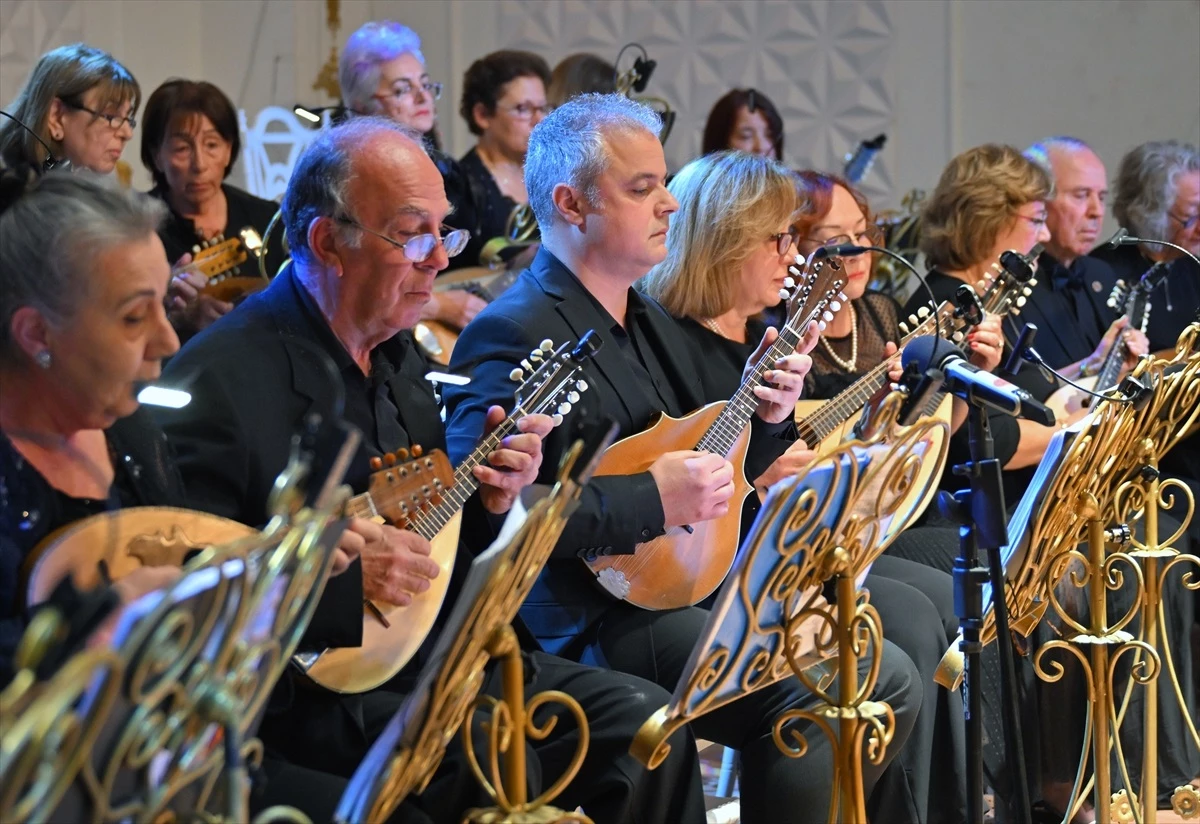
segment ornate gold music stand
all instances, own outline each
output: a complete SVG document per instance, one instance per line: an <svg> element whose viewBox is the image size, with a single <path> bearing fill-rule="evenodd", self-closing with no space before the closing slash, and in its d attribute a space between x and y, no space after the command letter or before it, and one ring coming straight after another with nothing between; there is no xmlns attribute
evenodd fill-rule
<svg viewBox="0 0 1200 824"><path fill-rule="evenodd" d="M865 820L861 757L864 740L872 763L881 763L894 733L894 715L886 704L868 700L877 680L882 649L880 621L865 592L856 591L873 560L909 524L940 473L925 473L921 484L921 461L945 461L947 424L925 417L908 427L896 424L906 395L892 391L874 411L864 440L851 440L809 465L804 472L773 486L721 589L670 703L644 722L629 751L651 770L669 754L669 737L686 723L790 675L799 678L820 699L817 707L780 714L772 731L777 745L786 756L802 757L808 742L788 725L802 719L816 724L833 743L838 791L832 794L827 820ZM837 603L829 606L820 595L822 583L836 578ZM859 683L858 664L862 658L870 659L867 676ZM831 688L833 660L838 674L836 695Z"/></svg>
<svg viewBox="0 0 1200 824"><path fill-rule="evenodd" d="M594 456L603 452L615 433L615 426L594 444L577 441L562 461L556 486L521 517L522 509L510 514L503 533L490 550L476 559L435 652L410 696L372 747L351 780L334 816L339 824L380 821L388 817L411 792L419 792L429 783L456 731L462 726L468 759L478 780L495 801L496 807L469 811L468 820L475 822L530 824L537 822L588 822L587 817L565 813L548 805L579 771L589 741L586 718L577 701L560 692L545 692L525 701L520 651L510 624L557 542L594 467ZM531 721L535 709L554 702L565 706L579 726L580 741L571 763L555 784L531 801L526 797L525 739L542 739L554 728L554 720L540 728ZM471 718L479 707L489 707L487 771L481 767L470 740ZM503 700L478 695L487 663L495 656L501 660Z"/></svg>
<svg viewBox="0 0 1200 824"><path fill-rule="evenodd" d="M38 615L27 632L16 662L21 670L0 698L6 723L0 739L0 821L165 821L180 813L227 824L249 821L246 763L261 759L261 745L252 737L267 698L287 663L319 600L342 528L339 513L346 494L335 488L340 470L315 507L289 514L281 504L295 501L294 487L307 467L294 462L278 487L276 516L264 532L199 553L172 587L127 604L119 614L111 643L75 654L49 681L39 682L33 671L51 643L57 643L62 619L51 607ZM259 818L297 820L294 812L271 810ZM350 453L358 441L354 435L347 440Z"/></svg>

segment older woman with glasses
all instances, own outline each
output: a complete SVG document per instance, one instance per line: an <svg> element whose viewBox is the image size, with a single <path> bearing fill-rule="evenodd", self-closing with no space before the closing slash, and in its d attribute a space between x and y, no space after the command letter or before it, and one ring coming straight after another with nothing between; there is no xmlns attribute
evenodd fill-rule
<svg viewBox="0 0 1200 824"><path fill-rule="evenodd" d="M1170 242L1200 256L1200 152L1195 145L1174 141L1152 141L1134 148L1122 159L1114 186L1113 211L1115 217L1131 236ZM1182 328L1196 319L1196 309L1200 304L1200 268L1179 250L1150 243L1112 248L1102 245L1090 254L1107 262L1126 283L1132 283L1156 261L1172 261L1168 276L1151 297L1151 313L1147 333L1152 351L1174 349Z"/></svg>
<svg viewBox="0 0 1200 824"><path fill-rule="evenodd" d="M113 171L136 126L135 116L140 100L140 89L133 75L109 53L80 43L55 48L41 57L20 92L5 110L9 117L0 116L0 156L8 166L28 165L44 172L67 161L72 166L107 174Z"/></svg>

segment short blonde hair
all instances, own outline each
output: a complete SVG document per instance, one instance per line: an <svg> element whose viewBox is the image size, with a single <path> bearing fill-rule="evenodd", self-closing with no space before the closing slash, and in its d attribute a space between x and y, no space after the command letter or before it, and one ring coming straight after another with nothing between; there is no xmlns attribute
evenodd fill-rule
<svg viewBox="0 0 1200 824"><path fill-rule="evenodd" d="M1015 218L1017 209L1031 202L1047 200L1053 193L1051 174L1014 148L1006 145L987 144L964 151L949 162L923 211L920 246L930 267L961 270L977 265L990 254L998 237Z"/></svg>
<svg viewBox="0 0 1200 824"><path fill-rule="evenodd" d="M683 168L668 187L679 203L679 210L671 219L666 241L667 257L644 278L642 288L674 316L700 319L716 317L730 310L744 263L754 251L755 243L762 242L781 225L792 218L798 207L798 196L792 172L775 160L739 152L723 151L701 157Z"/></svg>

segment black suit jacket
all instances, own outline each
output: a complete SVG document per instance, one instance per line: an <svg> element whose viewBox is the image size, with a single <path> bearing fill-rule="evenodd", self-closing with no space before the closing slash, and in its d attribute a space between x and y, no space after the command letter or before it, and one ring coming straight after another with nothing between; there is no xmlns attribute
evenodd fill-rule
<svg viewBox="0 0 1200 824"><path fill-rule="evenodd" d="M637 389L637 381L609 328L596 328L599 314L586 290L564 264L543 246L529 269L521 273L514 285L486 308L465 329L455 345L451 368L470 371L471 384L445 389L448 440L451 458L458 461L473 448L487 408L495 403L510 409L514 387L508 373L546 337L556 344L578 339L593 328L603 346L587 367L588 388L568 416L611 417L618 423L620 439L645 430L657 412L679 417L706 403L702 381L703 358L689 337L658 303L644 296L631 296L630 311L635 313L652 351L644 354L662 364L680 408L664 409L652 405ZM562 652L571 640L587 633L615 602L601 590L579 558L588 555L632 553L636 545L664 532L664 515L657 487L649 472L634 475L593 478L520 614L549 652ZM539 482L550 482L569 443L568 426L559 426L545 441Z"/></svg>
<svg viewBox="0 0 1200 824"><path fill-rule="evenodd" d="M266 503L275 478L288 461L292 436L311 412L327 418L341 413L335 408L339 378L322 353L321 332L301 303L300 288L290 265L262 292L250 298L188 343L164 370L163 383L190 391L193 401L179 410L159 410L158 417L175 451L190 506L252 525L261 525L267 520ZM404 332L404 356L391 383L391 394L410 442L430 448L444 448L445 440L438 407L429 384L423 378L427 365ZM362 581L358 563L341 575L330 579L302 642L303 650L361 645ZM369 453L362 447L345 478L356 493L366 489ZM464 531L482 519L464 517Z"/></svg>

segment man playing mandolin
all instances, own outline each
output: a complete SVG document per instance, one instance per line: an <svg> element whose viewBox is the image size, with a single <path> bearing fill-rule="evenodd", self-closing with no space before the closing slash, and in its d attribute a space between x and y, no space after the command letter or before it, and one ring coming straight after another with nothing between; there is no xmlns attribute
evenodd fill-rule
<svg viewBox="0 0 1200 824"><path fill-rule="evenodd" d="M622 96L590 94L573 99L548 115L532 132L525 170L527 191L542 233L542 246L531 267L463 332L451 360L456 368L473 368L471 384L446 390L450 451L455 460L471 448L489 407L505 394L505 376L540 335L569 336L594 328L604 344L589 366L591 388L574 405L578 414L616 418L623 438L642 432L659 410L676 418L705 404L700 376L705 357L657 302L632 290L633 284L664 259L669 216L679 207L667 188L658 114ZM665 533L696 530L728 513L735 472L725 456L689 448L660 452L647 471L594 477L521 613L544 646L576 660L599 663L674 690L708 616L696 606L654 611L637 607L603 592L581 560L634 552L637 545ZM771 728L779 712L812 704L816 699L794 679L785 679L711 712L693 724L698 735L740 750L742 822L807 822L827 806L833 775L830 745L815 728L797 728L807 738L808 754L797 760L783 756L772 739ZM883 764L864 764L865 790L872 797L872 821L912 821L899 769L886 768L911 731L922 691L913 663L896 647L885 644L875 697L893 706L898 727ZM788 427L810 362L805 353L817 340L810 332L794 353L773 363L754 392L757 408L754 437L770 438ZM542 480L569 444L559 434L546 437ZM752 367L775 337L771 330L751 359ZM763 226L764 243L776 226Z"/></svg>
<svg viewBox="0 0 1200 824"><path fill-rule="evenodd" d="M356 493L367 487L368 460L420 445L427 449L444 446L444 433L435 398L409 330L430 298L434 277L465 244L463 233L442 228L449 207L439 174L414 133L386 120L364 116L322 134L297 163L283 203L283 219L294 261L273 282L191 341L169 365L164 379L192 392L193 403L161 417L178 457L191 505L250 524L262 524L274 477L286 464L290 439L311 413L344 420L361 430L364 444L345 477ZM669 697L652 683L533 652L531 692L561 688L581 702L591 724L591 743L582 770L559 801L567 809L581 804L596 821L694 822L705 819L696 750L686 733L675 742L669 764L647 773L626 751L639 725ZM306 678L295 672L280 682L260 731L267 750L287 761L290 772L270 784L263 802L299 805L314 820L329 820L342 788L374 738L395 713L417 670L407 667L382 688L342 695L312 684L320 658ZM358 536L357 563L328 583L301 648L312 651L359 646L379 622L406 638L428 631L427 648L437 635L410 618L425 594L452 581L441 614L454 605L453 585L472 555L452 539L447 555L438 558L440 531L432 544L416 532L354 519L351 528ZM503 515L542 466L541 439L553 425L546 415L527 415L465 482L479 487L462 508L462 545L470 551L493 539L493 516ZM481 800L456 738L432 785L406 804L438 822L460 820L464 808ZM547 776L560 774L573 747L574 725L563 717L547 739L533 744ZM492 407L476 430L475 441L502 422L506 408ZM485 682L484 691L497 691L499 678Z"/></svg>

